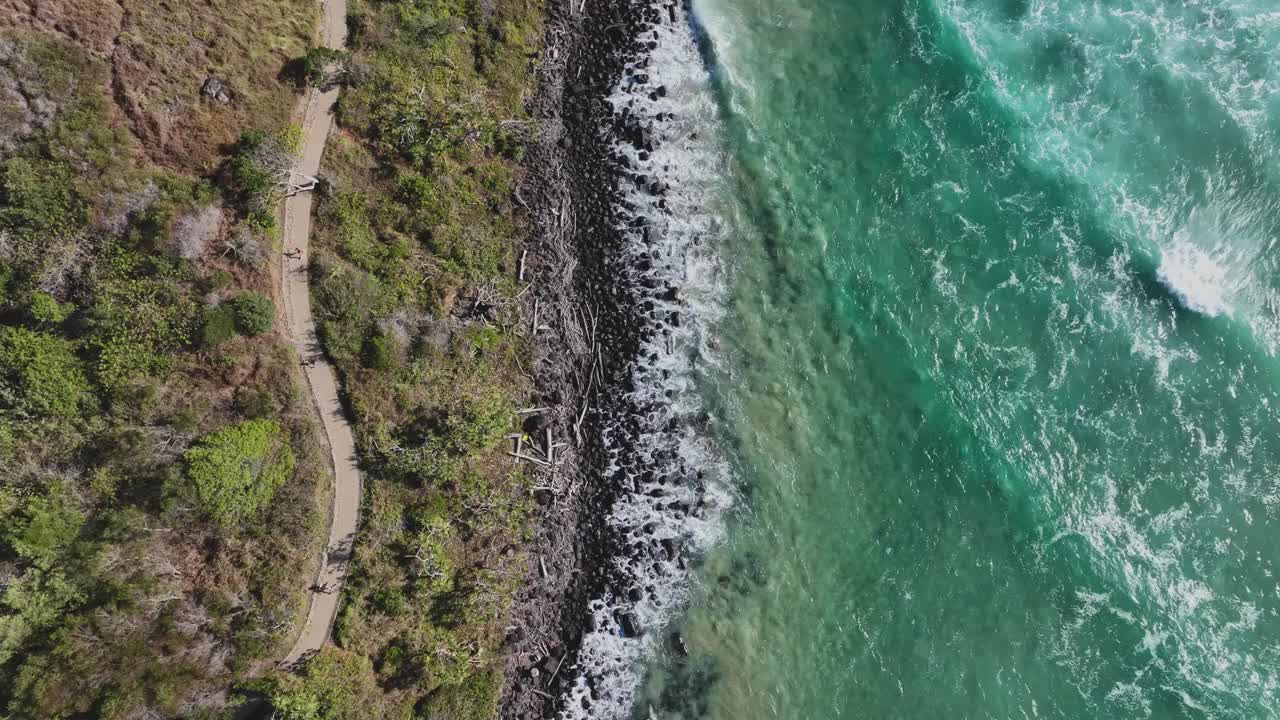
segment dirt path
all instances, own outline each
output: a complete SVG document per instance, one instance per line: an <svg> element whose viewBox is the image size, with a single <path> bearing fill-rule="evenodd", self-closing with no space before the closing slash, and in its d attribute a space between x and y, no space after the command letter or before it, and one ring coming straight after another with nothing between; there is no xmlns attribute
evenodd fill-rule
<svg viewBox="0 0 1280 720"><path fill-rule="evenodd" d="M356 464L352 429L342 413L334 370L322 354L312 314L308 272L312 201L311 193L300 193L286 199L283 240L286 251L301 250L300 257L283 259L282 284L290 338L301 360L310 393L321 416L334 467L333 505L327 550L317 581L317 587L331 589L327 592L311 591L309 612L304 628L284 662L290 664L321 647L328 639L337 610L341 587L347 575L357 526L361 494L361 478ZM317 176L325 144L333 124L332 111L338 96L338 88L321 92L312 89L307 95L303 122L304 144L302 159L296 172L308 176ZM346 0L323 0L324 20L320 43L328 47L343 47L346 35Z"/></svg>

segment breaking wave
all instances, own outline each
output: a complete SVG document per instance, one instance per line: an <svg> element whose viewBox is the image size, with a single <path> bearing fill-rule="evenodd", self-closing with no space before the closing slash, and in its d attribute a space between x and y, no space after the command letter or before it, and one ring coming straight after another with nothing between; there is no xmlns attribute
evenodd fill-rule
<svg viewBox="0 0 1280 720"><path fill-rule="evenodd" d="M708 73L699 54L687 9L660 4L663 16L673 21L653 27L654 46L647 55L628 64L610 100L615 113L649 131L650 143L640 146L618 138L612 147L630 181L621 206L629 277L621 278L647 313L650 329L632 373L633 391L626 404L640 416L638 433L627 429L629 418L605 420L604 445L611 458L626 455L640 462L607 467L606 476L626 475L624 485L633 489L615 501L609 521L633 549L632 554L614 559L615 568L631 585L621 593L609 592L591 601L591 630L582 639L573 684L560 717L570 720L604 720L629 716L646 661L670 646L662 631L688 600L690 562L722 537L721 515L732 503L723 456L702 426L705 413L695 387L700 369L716 361L714 329L721 316L726 273L718 253L720 229L715 203L729 172L716 135L717 114Z"/></svg>

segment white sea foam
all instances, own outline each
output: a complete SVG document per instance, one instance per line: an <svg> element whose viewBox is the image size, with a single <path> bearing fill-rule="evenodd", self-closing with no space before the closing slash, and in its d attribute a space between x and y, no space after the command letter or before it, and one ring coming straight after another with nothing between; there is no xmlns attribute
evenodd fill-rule
<svg viewBox="0 0 1280 720"><path fill-rule="evenodd" d="M629 240L626 251L634 269L644 259L652 268L626 279L652 304L659 317L678 311L681 321L653 334L640 350L644 363L633 372L637 405L651 403L658 408L631 449L658 475L663 470L662 451L671 451L702 474L701 497L705 512L687 515L670 510L673 501L697 505L700 491L681 483L641 482L640 491L617 500L609 521L621 529L651 527L652 534L636 534L634 540L670 539L681 544L684 555L697 555L721 538L721 512L732 503L724 480L728 470L713 442L692 423L682 421L680 434L673 438L666 425L672 418L687 420L701 413L701 403L693 387L696 365L716 362L711 332L723 313L724 273L717 250L720 225L713 204L729 172L716 135L717 112L707 72L685 12L679 10L676 23L655 27L658 48L650 52L645 85L632 85L623 77L610 100L617 112L627 107L643 126L654 119L654 149L645 160L629 143L619 142L614 149L628 156L632 167L670 186L660 199L642 188L628 190L625 199L646 222L648 243L641 229L622 227ZM616 558L617 568L642 588L654 588L638 602L608 595L591 603L595 630L584 636L577 665L569 670L575 679L561 715L565 720L606 720L630 716L646 660L665 648L663 629L684 605L690 582L685 569L668 560ZM621 612L633 613L644 633L638 638L623 638L616 616ZM622 439L606 430L604 446L615 451ZM677 302L661 297L664 284L678 288ZM641 280L656 279L657 291L643 290ZM650 92L665 85L666 95L651 99ZM661 488L660 499L648 493Z"/></svg>
<svg viewBox="0 0 1280 720"><path fill-rule="evenodd" d="M1164 222L1147 226L1161 250L1157 274L1160 281L1187 308L1208 316L1225 316L1246 320L1256 327L1267 322L1268 298L1272 291L1258 271L1267 272L1267 252L1275 242L1267 228L1273 223L1274 203L1251 194L1240 193L1229 187L1217 191L1211 184L1209 202L1191 210L1184 221L1170 233ZM1261 339L1270 346L1274 340L1265 333ZM1161 242L1158 237L1166 232L1171 239Z"/></svg>
<svg viewBox="0 0 1280 720"><path fill-rule="evenodd" d="M1178 243L1163 254L1158 269L1158 278L1187 308L1208 316L1231 315L1232 310L1229 295L1231 280L1228 267L1218 258L1201 248L1189 242L1184 241Z"/></svg>

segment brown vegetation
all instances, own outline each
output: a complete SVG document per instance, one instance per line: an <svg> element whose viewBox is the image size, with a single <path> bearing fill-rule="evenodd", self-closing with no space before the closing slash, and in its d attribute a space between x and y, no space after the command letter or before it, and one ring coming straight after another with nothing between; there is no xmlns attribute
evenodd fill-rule
<svg viewBox="0 0 1280 720"><path fill-rule="evenodd" d="M170 0L43 0L37 4L21 0L0 0L0 27L31 29L68 39L109 68L104 80L118 116L139 141L138 147L159 165L203 174L212 171L222 160L224 149L247 127L279 127L287 120L295 105L294 88L279 79L288 61L304 55L314 30L317 5L313 0ZM226 103L205 93L206 81L212 77L227 87ZM4 83L0 79L0 99L4 94Z"/></svg>

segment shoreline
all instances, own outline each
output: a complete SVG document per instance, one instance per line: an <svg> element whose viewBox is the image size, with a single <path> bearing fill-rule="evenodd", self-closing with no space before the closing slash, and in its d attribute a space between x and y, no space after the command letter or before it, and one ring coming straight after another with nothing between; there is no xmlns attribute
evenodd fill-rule
<svg viewBox="0 0 1280 720"><path fill-rule="evenodd" d="M638 652L652 651L659 629L646 627L647 616L639 607L666 604L660 585L681 582L687 572L684 522L705 513L703 473L681 460L681 420L661 396L669 372L659 369L655 342L669 351L684 308L678 288L657 271L659 238L650 238L648 212L671 216L665 199L671 189L658 168L646 169L645 162L662 142L663 112L652 119L613 104L620 91L656 101L668 91L649 77L650 55L659 47L657 28L687 22L687 6L675 0L634 6L622 0L560 1L548 3L544 63L530 111L543 129L527 150L527 177L517 198L528 207L532 230L523 266L532 287L523 309L527 322L540 328L533 344L534 405L550 408L543 414L526 417L524 430L531 438L552 437L566 443L554 468L537 467L534 484L540 519L527 573L515 600L504 646L505 680L499 704L499 718L600 717L592 708L610 699L605 676L626 673ZM601 667L583 640L615 637L634 642L629 654ZM611 522L625 499L642 499L639 512L656 515ZM657 642L682 653L684 641L673 635ZM615 715L628 698L613 698Z"/></svg>

